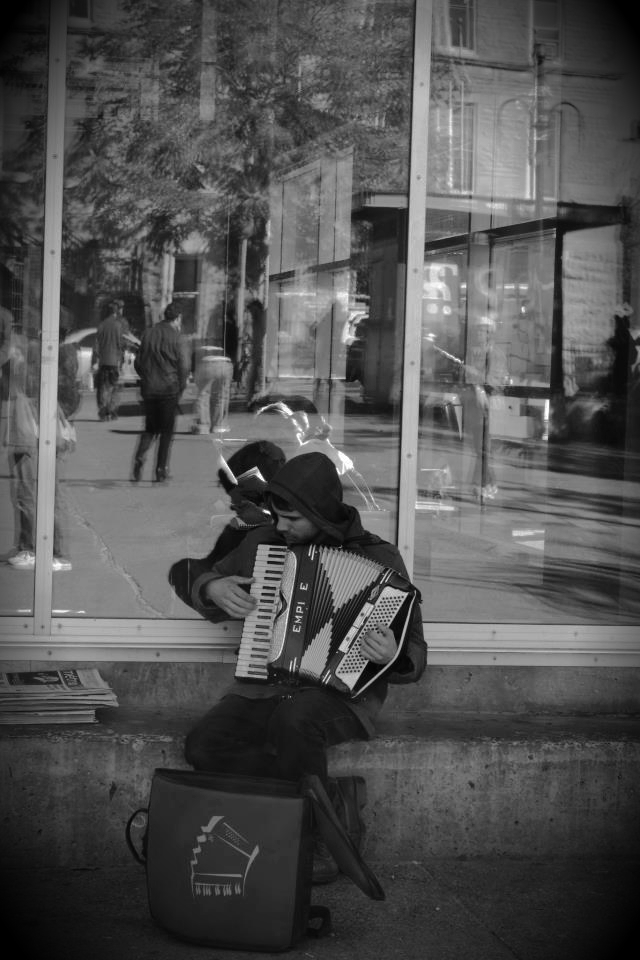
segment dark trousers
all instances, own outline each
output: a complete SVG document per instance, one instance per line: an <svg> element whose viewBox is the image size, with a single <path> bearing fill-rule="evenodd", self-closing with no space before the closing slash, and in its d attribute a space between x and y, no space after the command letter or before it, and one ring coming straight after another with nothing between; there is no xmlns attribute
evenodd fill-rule
<svg viewBox="0 0 640 960"><path fill-rule="evenodd" d="M143 401L145 420L144 432L140 436L134 458L142 464L145 459L146 455L155 438L159 437L156 460L156 473L166 474L168 467L169 457L178 409L178 396L147 397Z"/></svg>
<svg viewBox="0 0 640 960"><path fill-rule="evenodd" d="M105 419L117 415L118 407L119 389L118 391L119 367L110 365L100 365L96 375L96 388L98 412L101 419Z"/></svg>
<svg viewBox="0 0 640 960"><path fill-rule="evenodd" d="M359 720L339 694L323 688L296 688L285 696L279 695L267 698L251 699L232 694L225 697L205 715L187 735L185 746L185 759L197 770L232 774L236 773L298 781L304 774L316 774L329 790L326 752L328 747L345 741L369 739L367 733Z"/></svg>

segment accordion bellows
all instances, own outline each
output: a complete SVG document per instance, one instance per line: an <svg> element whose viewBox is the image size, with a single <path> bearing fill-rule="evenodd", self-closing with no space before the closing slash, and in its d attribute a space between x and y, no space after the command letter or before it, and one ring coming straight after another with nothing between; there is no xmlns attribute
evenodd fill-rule
<svg viewBox="0 0 640 960"><path fill-rule="evenodd" d="M410 582L395 571L359 554L330 547L311 545L288 548L278 545L260 545L257 551L251 591L257 602L255 610L245 621L239 650L236 678L329 686L353 697L358 696L392 667L402 652L407 629L418 593ZM367 631L377 625L390 626L396 638L397 650L393 659L385 665L374 664L363 656L360 650L360 640Z"/></svg>

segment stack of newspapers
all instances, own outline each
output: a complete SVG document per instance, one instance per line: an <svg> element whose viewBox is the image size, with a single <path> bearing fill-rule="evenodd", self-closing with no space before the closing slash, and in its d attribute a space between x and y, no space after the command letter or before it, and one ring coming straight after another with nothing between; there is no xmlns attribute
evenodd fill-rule
<svg viewBox="0 0 640 960"><path fill-rule="evenodd" d="M48 669L30 672L21 671L0 673L0 724L13 724L97 723L96 710L105 707L118 707L118 702L115 694L96 669Z"/></svg>

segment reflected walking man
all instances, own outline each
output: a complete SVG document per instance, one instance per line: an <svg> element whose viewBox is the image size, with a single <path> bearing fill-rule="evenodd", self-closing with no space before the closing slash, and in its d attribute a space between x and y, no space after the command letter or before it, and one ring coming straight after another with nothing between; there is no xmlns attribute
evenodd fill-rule
<svg viewBox="0 0 640 960"><path fill-rule="evenodd" d="M124 317L124 304L122 300L114 299L108 305L108 312L98 327L96 335L96 353L97 365L96 384L98 415L100 420L115 420L118 416L118 386L119 374L123 356L125 335L128 331L128 326Z"/></svg>
<svg viewBox="0 0 640 960"><path fill-rule="evenodd" d="M140 436L135 452L132 480L137 483L141 478L146 456L157 436L158 440L154 481L158 483L165 483L169 480L168 465L180 397L186 386L189 366L180 335L182 315L178 306L172 302L165 309L163 319L144 332L135 362L135 369L140 377L145 419L144 430Z"/></svg>

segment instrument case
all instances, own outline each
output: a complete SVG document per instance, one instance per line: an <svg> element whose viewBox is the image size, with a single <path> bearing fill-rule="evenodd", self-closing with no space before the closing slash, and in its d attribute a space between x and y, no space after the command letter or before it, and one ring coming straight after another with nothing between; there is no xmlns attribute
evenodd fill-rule
<svg viewBox="0 0 640 960"><path fill-rule="evenodd" d="M289 950L306 934L318 936L329 931L329 911L311 906L314 825L317 826L341 869L372 899L384 899L383 889L343 829L317 776L308 778L299 784L285 781L158 768L153 775L148 808L135 811L127 823L126 840L133 854L146 868L148 902L152 918L172 935L199 944L222 948L274 952ZM135 830L145 829L141 844L135 844ZM312 924L316 917L321 917L320 928Z"/></svg>

